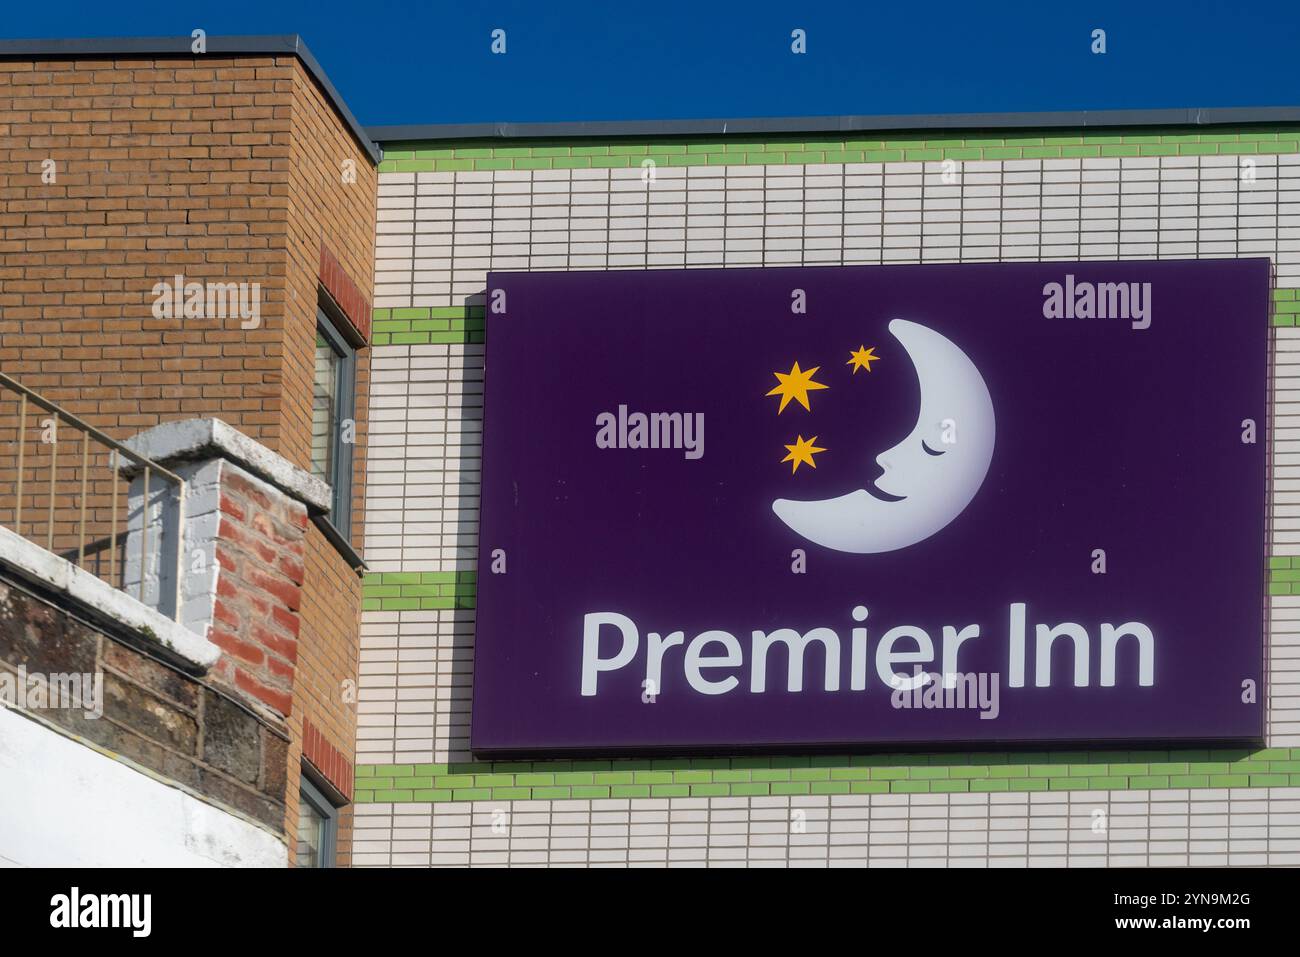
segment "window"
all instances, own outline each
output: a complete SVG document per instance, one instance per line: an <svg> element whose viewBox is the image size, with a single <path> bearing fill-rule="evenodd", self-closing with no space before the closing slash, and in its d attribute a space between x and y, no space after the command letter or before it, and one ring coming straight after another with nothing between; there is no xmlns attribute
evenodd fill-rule
<svg viewBox="0 0 1300 957"><path fill-rule="evenodd" d="M307 868L328 868L334 866L337 835L337 809L305 775L300 782L300 805L295 866Z"/></svg>
<svg viewBox="0 0 1300 957"><path fill-rule="evenodd" d="M325 312L321 310L318 314L312 405L312 472L332 487L332 501L330 522L345 540L351 537L352 459L355 394L355 350L343 337Z"/></svg>

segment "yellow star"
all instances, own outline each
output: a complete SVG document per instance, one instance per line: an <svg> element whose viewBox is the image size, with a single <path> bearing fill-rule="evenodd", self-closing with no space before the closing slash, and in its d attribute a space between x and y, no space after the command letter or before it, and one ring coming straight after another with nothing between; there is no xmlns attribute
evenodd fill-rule
<svg viewBox="0 0 1300 957"><path fill-rule="evenodd" d="M859 368L865 368L869 373L871 361L879 361L879 357L874 354L874 347L866 348L860 345L858 350L851 353L851 359L846 363L853 366L852 374L856 374Z"/></svg>
<svg viewBox="0 0 1300 957"><path fill-rule="evenodd" d="M796 472L800 464L805 462L815 469L816 465L813 459L813 454L825 451L824 448L817 447L813 444L817 439L817 435L805 441L800 434L794 445L784 445L789 454L781 462L792 462L792 474Z"/></svg>
<svg viewBox="0 0 1300 957"><path fill-rule="evenodd" d="M792 398L798 401L805 409L810 411L808 396L809 391L829 388L826 385L813 381L811 376L818 371L819 367L815 367L802 371L796 361L789 374L773 373L780 384L768 392L766 396L781 395L778 413L782 412Z"/></svg>

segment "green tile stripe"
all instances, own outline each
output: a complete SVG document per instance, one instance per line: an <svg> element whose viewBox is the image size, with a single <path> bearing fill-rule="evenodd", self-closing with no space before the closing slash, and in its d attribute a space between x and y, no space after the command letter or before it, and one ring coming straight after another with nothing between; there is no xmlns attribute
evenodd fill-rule
<svg viewBox="0 0 1300 957"><path fill-rule="evenodd" d="M368 573L363 580L363 610L378 611L470 609L476 608L476 570L449 572L402 572Z"/></svg>
<svg viewBox="0 0 1300 957"><path fill-rule="evenodd" d="M500 800L906 793L1213 788L1300 786L1300 748L1206 750L923 754L591 761L479 762L443 764L364 765L356 768L355 800L359 803L433 803L481 800Z"/></svg>
<svg viewBox="0 0 1300 957"><path fill-rule="evenodd" d="M1275 556L1268 559L1269 583L1269 595L1300 595L1300 556Z"/></svg>
<svg viewBox="0 0 1300 957"><path fill-rule="evenodd" d="M786 164L1109 157L1213 155L1258 155L1300 152L1300 125L1281 126L1129 128L1059 133L1017 134L1002 130L946 136L922 132L885 139L865 135L809 140L805 136L775 137L681 138L635 137L608 139L443 141L387 144L380 172L426 172L515 169L636 168L647 158L662 166Z"/></svg>
<svg viewBox="0 0 1300 957"><path fill-rule="evenodd" d="M448 344L480 343L484 341L485 310L482 305L450 307L398 308L377 309L373 311L373 345Z"/></svg>
<svg viewBox="0 0 1300 957"><path fill-rule="evenodd" d="M388 611L442 609L472 609L476 607L477 572L472 569L450 572L371 572L363 579L363 610ZM1268 558L1269 595L1300 595L1300 557L1276 556Z"/></svg>
<svg viewBox="0 0 1300 957"><path fill-rule="evenodd" d="M1294 289L1274 289L1273 294L1273 312L1272 321L1274 326L1296 326L1300 317L1300 290Z"/></svg>
<svg viewBox="0 0 1300 957"><path fill-rule="evenodd" d="M485 311L482 305L451 307L397 308L374 309L372 345L376 346L421 344L456 344L484 342ZM1295 326L1300 323L1300 289L1274 289L1273 294L1273 326Z"/></svg>

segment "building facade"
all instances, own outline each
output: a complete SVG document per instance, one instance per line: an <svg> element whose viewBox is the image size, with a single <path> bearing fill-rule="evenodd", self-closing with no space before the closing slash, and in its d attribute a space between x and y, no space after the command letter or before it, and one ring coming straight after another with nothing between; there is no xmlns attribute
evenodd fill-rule
<svg viewBox="0 0 1300 957"><path fill-rule="evenodd" d="M376 151L296 38L214 41L197 55L190 40L7 42L0 50L0 366L4 373L109 439L128 442L160 423L219 419L242 436L235 452L225 440L154 443L154 462L225 461L220 493L231 528L221 527L218 553L206 556L187 539L181 565L204 573L199 599L218 586L208 559L228 570L217 603L186 602L198 617L188 624L223 653L205 678L265 718L287 745L274 818L259 821L288 846L299 832L300 768L336 808L338 863L348 861L358 614L361 598L359 542L363 520ZM139 510L127 517L130 475L116 476L102 442L82 461L81 428L32 404L20 433L20 394L7 388L0 397L0 421L5 429L3 525L78 564L156 610L168 601L152 571L142 593L129 533L139 534ZM334 396L320 391L345 352L350 393L345 442L330 432ZM146 734L159 768L203 752L201 734L179 741ZM325 474L332 442L350 475ZM308 487L322 478L346 495L321 498ZM244 540L235 524L258 520L263 537ZM272 577L280 595L258 594ZM119 721L110 707L101 724ZM120 722L139 731L129 713Z"/></svg>
<svg viewBox="0 0 1300 957"><path fill-rule="evenodd" d="M106 783L100 807L166 805L176 828L132 862L397 866L960 866L1297 865L1300 854L1300 437L1292 417L1300 376L1300 116L1282 110L473 127L360 128L298 38L209 39L201 54L186 40L0 46L0 373L187 483L186 513L163 501L142 513L141 464L102 462L87 481L79 430L41 441L43 412L22 420L19 392L0 395L0 517L0 607L0 670L103 672L117 688L98 723L0 709L0 766L25 770L2 820L41 822L49 768L82 758ZM1272 261L1270 403L1266 621L1265 741L1252 747L926 749L764 750L489 758L471 751L482 463L488 273L1262 258ZM0 863L126 862L124 844L26 846L0 823ZM188 283L259 288L243 309L186 311ZM138 835L146 823L122 811L115 834ZM39 632L72 635L52 658ZM81 566L112 592L79 581Z"/></svg>
<svg viewBox="0 0 1300 957"><path fill-rule="evenodd" d="M485 138L471 130L375 130L386 151L379 169L372 414L365 549L369 566L362 631L355 862L358 866L574 865L935 866L1295 864L1300 861L1300 667L1290 566L1295 553L1290 364L1300 272L1300 127L1273 123L1188 125L1171 117L1117 117L1115 126L1074 126L1078 118L1009 117L986 129L929 128L830 133L814 119L800 132L684 135L691 129L610 127L616 135L569 135L559 126ZM475 625L476 525L482 427L484 292L489 272L1216 258L1269 257L1274 269L1272 380L1274 467L1270 496L1267 748L1095 749L909 753L649 755L643 759L478 761L468 747Z"/></svg>

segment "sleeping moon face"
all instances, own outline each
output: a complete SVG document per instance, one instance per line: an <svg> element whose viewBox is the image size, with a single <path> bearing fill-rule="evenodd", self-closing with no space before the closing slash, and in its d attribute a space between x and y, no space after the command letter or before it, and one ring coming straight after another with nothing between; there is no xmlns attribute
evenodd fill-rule
<svg viewBox="0 0 1300 957"><path fill-rule="evenodd" d="M911 358L920 384L921 402L917 424L906 438L875 458L884 473L875 481L835 498L811 501L779 499L772 503L773 511L789 528L811 542L840 551L863 554L894 551L924 540L948 525L963 511L981 487L991 462L995 437L995 419L990 395L981 375L969 358L952 341L923 325L896 318L887 327Z"/></svg>

